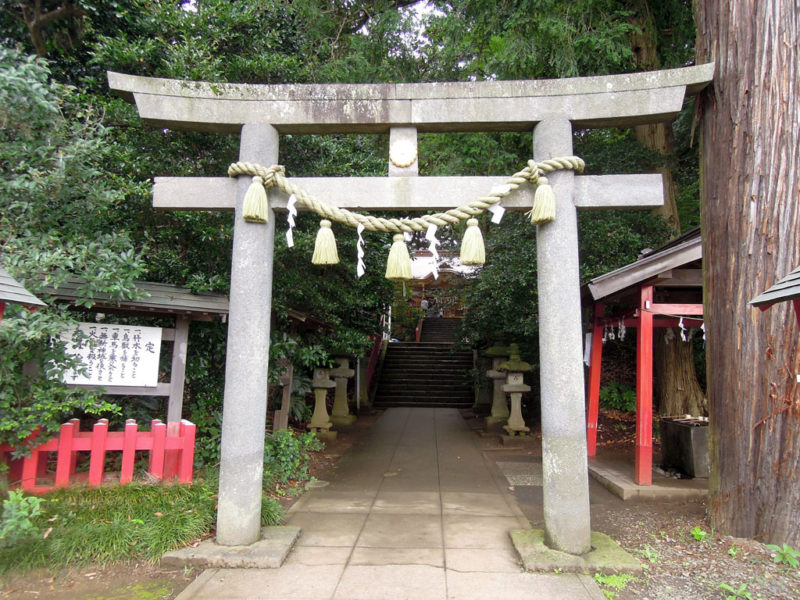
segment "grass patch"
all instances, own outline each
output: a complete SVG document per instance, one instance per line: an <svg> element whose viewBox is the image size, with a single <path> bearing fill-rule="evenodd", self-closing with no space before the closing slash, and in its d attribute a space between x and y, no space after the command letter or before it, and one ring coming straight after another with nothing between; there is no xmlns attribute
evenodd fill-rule
<svg viewBox="0 0 800 600"><path fill-rule="evenodd" d="M216 490L201 482L191 485L153 486L134 484L93 488L83 487L57 491L44 498L40 506L41 510L33 519L34 530L11 545L0 546L0 573L13 569L72 566L90 563L105 564L130 560L157 561L164 552L188 544L211 533L216 513ZM272 519L276 511L271 510L267 512Z"/></svg>

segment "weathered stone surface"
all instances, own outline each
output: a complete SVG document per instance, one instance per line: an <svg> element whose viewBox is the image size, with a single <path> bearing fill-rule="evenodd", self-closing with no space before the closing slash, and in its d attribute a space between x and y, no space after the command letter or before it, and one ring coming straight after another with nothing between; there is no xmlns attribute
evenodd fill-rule
<svg viewBox="0 0 800 600"><path fill-rule="evenodd" d="M222 546L211 540L202 541L197 547L187 547L165 553L161 560L161 566L168 568L193 567L198 568L233 568L276 569L280 567L300 534L300 528L295 526L262 527L260 540L248 545Z"/></svg>
<svg viewBox="0 0 800 600"><path fill-rule="evenodd" d="M590 548L590 518L587 467L587 451L584 419L583 336L581 325L580 282L578 248L577 213L571 201L574 176L571 171L556 171L548 176L556 196L556 218L553 222L537 226L540 369L544 514L548 546L575 554L582 554ZM572 154L572 126L567 120L540 122L534 133L534 159L539 160Z"/></svg>
<svg viewBox="0 0 800 600"><path fill-rule="evenodd" d="M505 181L505 177L477 177L347 177L292 178L292 182L316 198L333 205L352 210L395 210L418 211L433 209L448 209L486 194ZM577 176L574 203L579 208L650 208L663 205L663 184L661 174L630 175ZM234 209L236 195L236 181L230 178L218 177L155 177L153 207L160 209ZM523 186L502 200L502 205L509 210L530 210L533 202L534 187ZM273 209L285 209L289 196L278 190L270 190L270 203Z"/></svg>
<svg viewBox="0 0 800 600"><path fill-rule="evenodd" d="M597 572L608 573L637 573L642 571L642 566L638 560L620 547L616 542L607 535L597 532L591 532L591 550L581 555L576 555L551 549L544 542L544 530L535 529L533 530L514 530L510 532L512 542L520 557L525 571L544 572L560 571L592 574Z"/></svg>
<svg viewBox="0 0 800 600"><path fill-rule="evenodd" d="M217 543L234 546L252 543L259 539L262 489L264 435L266 420L267 371L268 367L275 219L273 214L266 225L244 222L240 208L250 182L250 177L239 177L234 225L230 294L230 304L221 442L219 501L217 520ZM270 163L278 160L278 133L268 124L248 124L242 130L240 159Z"/></svg>
<svg viewBox="0 0 800 600"><path fill-rule="evenodd" d="M141 77L108 72L109 87L129 101L134 101L142 118L153 126L218 131L237 131L245 122L270 122L283 133L385 132L394 126L410 126L424 131L529 130L536 123L546 119L563 118L585 127L627 126L673 118L681 108L685 93L696 93L712 80L713 64L668 70L607 76L551 80L499 81L402 84L357 84L265 85L210 83Z"/></svg>

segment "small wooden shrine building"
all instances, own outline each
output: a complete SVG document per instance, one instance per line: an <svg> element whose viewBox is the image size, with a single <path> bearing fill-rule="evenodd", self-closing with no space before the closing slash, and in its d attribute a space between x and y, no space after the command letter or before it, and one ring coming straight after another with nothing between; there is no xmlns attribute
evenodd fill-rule
<svg viewBox="0 0 800 600"><path fill-rule="evenodd" d="M636 261L611 272L593 279L582 287L584 304L592 307L591 336L587 415L587 449L589 457L596 455L602 354L605 329L623 326L637 329L636 376L636 441L634 482L639 485L652 485L653 353L653 330L657 327L699 327L703 325L702 284L702 245L699 227L655 251L645 253Z"/></svg>

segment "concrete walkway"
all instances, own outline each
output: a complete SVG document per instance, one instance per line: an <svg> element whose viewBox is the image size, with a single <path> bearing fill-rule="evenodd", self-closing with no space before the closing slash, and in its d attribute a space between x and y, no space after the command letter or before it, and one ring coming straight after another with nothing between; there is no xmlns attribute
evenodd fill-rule
<svg viewBox="0 0 800 600"><path fill-rule="evenodd" d="M590 576L522 573L507 531L529 527L500 472L481 454L474 436L455 409L388 408L365 437L343 456L329 486L306 493L291 509L286 522L303 528L299 539L280 570L209 569L178 596L178 600L240 598L362 600L473 600L536 599L603 600L603 596Z"/></svg>

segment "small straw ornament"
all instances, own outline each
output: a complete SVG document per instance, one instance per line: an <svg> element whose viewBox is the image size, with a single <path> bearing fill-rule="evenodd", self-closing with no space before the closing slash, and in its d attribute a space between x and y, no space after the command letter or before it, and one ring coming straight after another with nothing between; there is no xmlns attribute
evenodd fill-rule
<svg viewBox="0 0 800 600"><path fill-rule="evenodd" d="M320 228L317 234L314 252L312 258L312 263L316 265L324 265L339 264L339 259L334 234L331 228L331 221L324 219L320 221Z"/></svg>
<svg viewBox="0 0 800 600"><path fill-rule="evenodd" d="M485 262L485 251L483 239L481 231L478 225L478 219L472 218L467 221L467 228L461 245L460 262L464 265L483 265Z"/></svg>
<svg viewBox="0 0 800 600"><path fill-rule="evenodd" d="M264 179L257 175L252 177L252 182L247 191L243 203L243 218L246 222L257 223L268 223L269 208L266 191L264 185Z"/></svg>
<svg viewBox="0 0 800 600"><path fill-rule="evenodd" d="M393 235L393 243L390 250L387 262L385 277L391 280L409 280L412 278L410 257L405 242L404 235L400 233Z"/></svg>

